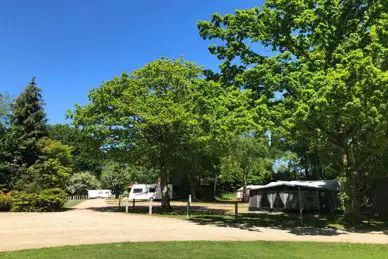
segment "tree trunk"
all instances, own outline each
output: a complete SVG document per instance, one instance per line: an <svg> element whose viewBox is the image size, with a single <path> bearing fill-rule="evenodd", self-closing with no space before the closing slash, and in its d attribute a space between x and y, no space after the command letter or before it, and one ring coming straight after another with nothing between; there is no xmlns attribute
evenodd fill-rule
<svg viewBox="0 0 388 259"><path fill-rule="evenodd" d="M242 202L248 202L248 198L246 194L247 188L247 182L246 184L247 180L246 181L247 176L245 175L247 175L245 171L243 173L243 187Z"/></svg>
<svg viewBox="0 0 388 259"><path fill-rule="evenodd" d="M344 202L345 208L345 220L353 225L360 223L362 219L360 211L362 202L362 190L360 182L361 182L360 176L357 171L353 167L351 159L347 148L345 148L341 156L342 163L343 169L343 174L345 177L345 181L343 182L344 186L344 191L347 196Z"/></svg>
<svg viewBox="0 0 388 259"><path fill-rule="evenodd" d="M216 199L217 193L217 174L215 174L214 181L213 191L214 199Z"/></svg>
<svg viewBox="0 0 388 259"><path fill-rule="evenodd" d="M162 196L161 203L161 207L165 210L170 210L171 208L170 204L170 200L168 188L168 173L167 168L165 163L163 163L161 167L160 178L161 188Z"/></svg>
<svg viewBox="0 0 388 259"><path fill-rule="evenodd" d="M196 184L195 177L192 172L191 170L188 175L188 179L190 188L190 193L193 201L197 200L196 199Z"/></svg>

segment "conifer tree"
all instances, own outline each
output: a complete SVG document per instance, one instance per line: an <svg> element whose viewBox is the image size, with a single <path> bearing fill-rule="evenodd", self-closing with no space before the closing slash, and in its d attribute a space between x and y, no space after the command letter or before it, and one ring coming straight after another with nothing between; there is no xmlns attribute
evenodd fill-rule
<svg viewBox="0 0 388 259"><path fill-rule="evenodd" d="M41 93L41 89L36 86L35 78L32 78L31 82L26 86L24 90L16 99L12 106L11 126L13 135L17 140L18 146L15 155L15 162L22 167L29 167L35 163L39 156L36 144L39 139L48 135L46 123L47 122L46 115L44 111L44 104Z"/></svg>

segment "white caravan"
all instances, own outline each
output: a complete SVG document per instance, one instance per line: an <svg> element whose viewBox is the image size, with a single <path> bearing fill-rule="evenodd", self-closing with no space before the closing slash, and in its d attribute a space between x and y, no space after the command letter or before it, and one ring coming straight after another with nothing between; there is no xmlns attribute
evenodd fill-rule
<svg viewBox="0 0 388 259"><path fill-rule="evenodd" d="M112 196L111 190L88 190L88 197L89 199L96 198L108 198Z"/></svg>
<svg viewBox="0 0 388 259"><path fill-rule="evenodd" d="M162 195L161 188L159 184L135 184L131 186L131 189L128 198L130 200L161 200ZM173 188L172 184L169 184L168 186L169 196L171 200L173 197Z"/></svg>

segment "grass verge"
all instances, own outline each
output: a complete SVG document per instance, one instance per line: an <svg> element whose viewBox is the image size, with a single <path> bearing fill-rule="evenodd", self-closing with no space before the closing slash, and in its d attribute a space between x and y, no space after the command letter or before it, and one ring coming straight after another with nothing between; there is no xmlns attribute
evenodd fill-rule
<svg viewBox="0 0 388 259"><path fill-rule="evenodd" d="M221 242L191 241L189 242L156 242L134 243L121 243L90 245L72 246L28 250L12 252L6 252L0 253L0 258L84 258L174 258L313 258L317 259L326 258L388 258L388 245L382 245L335 243L293 242L269 242L263 241L241 242Z"/></svg>

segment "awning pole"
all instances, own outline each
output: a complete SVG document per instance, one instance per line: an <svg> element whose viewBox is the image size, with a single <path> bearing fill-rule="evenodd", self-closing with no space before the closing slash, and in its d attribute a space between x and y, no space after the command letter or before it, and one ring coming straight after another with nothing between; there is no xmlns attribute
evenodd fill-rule
<svg viewBox="0 0 388 259"><path fill-rule="evenodd" d="M300 216L301 224L303 224L303 220L302 207L302 203L301 194L300 185L298 188L299 194L299 198L300 212Z"/></svg>

